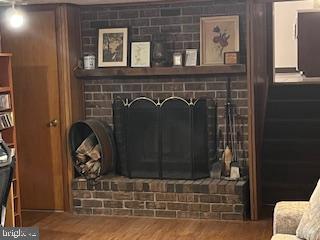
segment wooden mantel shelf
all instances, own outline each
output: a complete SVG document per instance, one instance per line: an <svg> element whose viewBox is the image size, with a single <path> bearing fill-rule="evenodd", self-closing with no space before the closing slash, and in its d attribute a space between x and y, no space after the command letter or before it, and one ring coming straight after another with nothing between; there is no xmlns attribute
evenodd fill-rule
<svg viewBox="0 0 320 240"><path fill-rule="evenodd" d="M88 78L94 78L113 77L122 78L127 77L150 76L172 76L195 75L203 75L226 74L242 74L246 73L246 66L243 64L237 64L235 65L230 65L208 66L182 67L161 67L139 68L122 67L104 68L99 68L92 70L87 70L79 69L75 70L76 77L85 79Z"/></svg>

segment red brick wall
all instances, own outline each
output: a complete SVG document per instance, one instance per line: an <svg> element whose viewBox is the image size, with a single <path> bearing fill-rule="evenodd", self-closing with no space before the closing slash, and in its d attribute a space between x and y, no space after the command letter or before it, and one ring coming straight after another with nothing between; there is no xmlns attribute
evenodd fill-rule
<svg viewBox="0 0 320 240"><path fill-rule="evenodd" d="M223 15L240 15L240 54L241 64L246 62L246 5L244 0L215 0L213 1L196 1L192 3L153 4L98 6L81 6L81 23L82 45L83 54L97 53L97 43L98 29L108 27L129 27L129 41L151 41L154 34L159 33L166 34L166 44L170 52L181 51L187 48L199 48L200 30L200 17ZM227 76L223 75L209 76L153 77L147 77L115 79L108 78L93 80L85 80L85 99L86 117L103 119L112 124L112 100L117 96L132 98L143 96L151 97L155 99L176 96L187 98L195 98L205 96L215 98L218 105L218 112L219 128L224 129L224 108L226 93L226 82ZM246 75L232 75L232 98L245 122L245 151L247 148L247 90ZM243 163L246 164L247 155L246 150L242 157Z"/></svg>

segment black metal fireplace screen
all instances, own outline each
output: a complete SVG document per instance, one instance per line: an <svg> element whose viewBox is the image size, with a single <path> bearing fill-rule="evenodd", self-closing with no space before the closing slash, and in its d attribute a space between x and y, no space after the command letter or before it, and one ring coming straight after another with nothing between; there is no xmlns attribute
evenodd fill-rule
<svg viewBox="0 0 320 240"><path fill-rule="evenodd" d="M120 174L130 177L143 178L188 179L197 179L209 176L209 159L212 159L216 152L215 140L216 120L216 109L214 101L209 99L186 100L178 97L173 97L160 101L155 101L145 97L141 97L132 101L128 100L116 99L113 106L114 112L114 125L119 157L117 169ZM213 138L211 142L207 140Z"/></svg>

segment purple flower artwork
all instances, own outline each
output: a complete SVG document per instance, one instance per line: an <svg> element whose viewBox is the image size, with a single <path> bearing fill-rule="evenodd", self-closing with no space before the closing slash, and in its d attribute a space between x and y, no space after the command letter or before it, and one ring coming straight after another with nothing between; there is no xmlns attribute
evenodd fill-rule
<svg viewBox="0 0 320 240"><path fill-rule="evenodd" d="M215 26L213 29L214 36L213 37L213 42L215 45L215 46L219 52L220 57L224 56L223 55L223 51L225 47L226 48L229 44L228 39L229 41L230 35L231 34L228 34L226 30L221 31L221 28L219 26Z"/></svg>
<svg viewBox="0 0 320 240"><path fill-rule="evenodd" d="M223 16L205 17L201 18L200 22L201 30L200 34L201 44L200 43L201 48L200 61L201 65L205 65L209 66L218 65L224 64L224 52L239 52L239 16Z"/></svg>

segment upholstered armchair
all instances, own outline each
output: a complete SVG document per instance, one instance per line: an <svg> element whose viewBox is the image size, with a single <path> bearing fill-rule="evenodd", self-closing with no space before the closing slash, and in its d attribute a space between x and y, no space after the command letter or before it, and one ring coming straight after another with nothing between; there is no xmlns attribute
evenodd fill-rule
<svg viewBox="0 0 320 240"><path fill-rule="evenodd" d="M274 210L274 216L273 235L272 240L297 240L301 239L314 240L320 240L320 179L309 201L303 201L281 202L277 203Z"/></svg>
<svg viewBox="0 0 320 240"><path fill-rule="evenodd" d="M273 234L272 240L296 240L300 239L296 237L296 231L300 222L302 218L303 214L308 207L309 203L308 201L295 201L289 202L280 202L276 204L274 211Z"/></svg>

